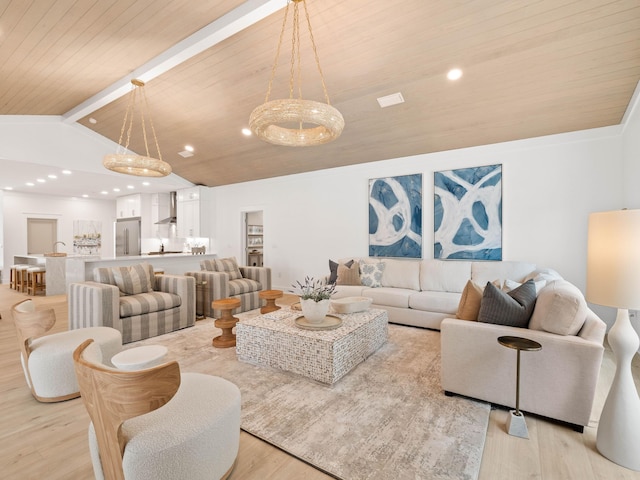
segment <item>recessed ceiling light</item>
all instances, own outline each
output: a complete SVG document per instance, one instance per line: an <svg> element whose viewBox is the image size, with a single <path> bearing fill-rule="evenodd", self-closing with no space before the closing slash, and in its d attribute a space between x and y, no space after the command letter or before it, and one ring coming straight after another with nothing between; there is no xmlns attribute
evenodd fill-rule
<svg viewBox="0 0 640 480"><path fill-rule="evenodd" d="M57 176L53 174L51 174L47 176L49 177L47 178L53 179L57 179Z"/></svg>
<svg viewBox="0 0 640 480"><path fill-rule="evenodd" d="M87 194L83 194L82 196L83 198L87 198L90 196Z"/></svg>
<svg viewBox="0 0 640 480"><path fill-rule="evenodd" d="M13 187L11 187L7 186L9 187L4 187L5 190L13 190Z"/></svg>
<svg viewBox="0 0 640 480"><path fill-rule="evenodd" d="M450 70L447 74L447 78L450 80L457 80L461 78L462 76L462 70L457 68L455 68Z"/></svg>
<svg viewBox="0 0 640 480"><path fill-rule="evenodd" d="M108 195L109 192L107 191L101 191L101 194L104 195Z"/></svg>
<svg viewBox="0 0 640 480"><path fill-rule="evenodd" d="M246 128L246 127L242 129L242 134L246 136L250 136L252 135L252 131L248 128Z"/></svg>
<svg viewBox="0 0 640 480"><path fill-rule="evenodd" d="M132 185L127 185L127 189L133 189L136 188Z"/></svg>
<svg viewBox="0 0 640 480"><path fill-rule="evenodd" d="M146 181L141 183L143 184L141 185L145 186L149 186L150 184L151 183Z"/></svg>
<svg viewBox="0 0 640 480"><path fill-rule="evenodd" d="M97 122L97 120L95 118L91 117L89 119L89 123L94 124L98 123Z"/></svg>
<svg viewBox="0 0 640 480"><path fill-rule="evenodd" d="M35 186L35 184L31 182L27 182L26 185L27 186L31 186L29 187Z"/></svg>
<svg viewBox="0 0 640 480"><path fill-rule="evenodd" d="M189 152L194 152L194 147L190 145L185 145L184 149Z"/></svg>
<svg viewBox="0 0 640 480"><path fill-rule="evenodd" d="M405 101L401 93L399 92L392 94L377 98L377 100L381 108L385 108L391 106L403 103Z"/></svg>
<svg viewBox="0 0 640 480"><path fill-rule="evenodd" d="M116 188L118 187L112 189L114 190L112 191L116 192L120 192L120 188Z"/></svg>
<svg viewBox="0 0 640 480"><path fill-rule="evenodd" d="M63 170L62 173L66 175L70 175L72 172L69 170Z"/></svg>
<svg viewBox="0 0 640 480"><path fill-rule="evenodd" d="M46 181L45 179L39 178L38 177L37 182L41 183L45 183Z"/></svg>

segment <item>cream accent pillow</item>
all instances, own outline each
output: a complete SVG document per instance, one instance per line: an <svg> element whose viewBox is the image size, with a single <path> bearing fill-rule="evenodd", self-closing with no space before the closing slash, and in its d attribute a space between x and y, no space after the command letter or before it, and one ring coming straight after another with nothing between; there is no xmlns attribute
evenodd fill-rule
<svg viewBox="0 0 640 480"><path fill-rule="evenodd" d="M128 295L133 295L153 291L153 287L155 279L152 266L148 262L127 267L116 267L112 268L113 275L117 286L122 293Z"/></svg>
<svg viewBox="0 0 640 480"><path fill-rule="evenodd" d="M348 267L347 264L339 264L337 270L337 276L336 285L361 285L360 276L359 263L356 261L352 261Z"/></svg>
<svg viewBox="0 0 640 480"><path fill-rule="evenodd" d="M463 290L456 315L457 318L466 320L477 321L484 289L480 286L470 280L468 280Z"/></svg>
<svg viewBox="0 0 640 480"><path fill-rule="evenodd" d="M566 280L556 280L543 288L539 293L529 326L530 329L541 330L560 335L576 335L582 327L586 319L588 308L584 297L578 288Z"/></svg>

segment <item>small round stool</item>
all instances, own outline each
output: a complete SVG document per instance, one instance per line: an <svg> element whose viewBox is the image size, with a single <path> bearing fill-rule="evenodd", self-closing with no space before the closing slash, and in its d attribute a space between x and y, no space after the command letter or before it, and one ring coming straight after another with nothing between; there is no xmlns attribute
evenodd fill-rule
<svg viewBox="0 0 640 480"><path fill-rule="evenodd" d="M146 369L160 364L165 360L167 353L167 347L160 345L146 345L144 346L136 347L122 351L112 357L111 362L118 369L128 371Z"/></svg>
<svg viewBox="0 0 640 480"><path fill-rule="evenodd" d="M283 292L279 290L264 290L259 292L259 298L266 300L266 305L261 308L260 313L264 314L275 311L280 309L282 307L275 305L275 300L283 297Z"/></svg>
<svg viewBox="0 0 640 480"><path fill-rule="evenodd" d="M238 320L237 318L232 316L231 312L242 305L240 299L226 298L225 299L215 300L212 303L212 309L221 311L221 317L215 320L214 325L222 330L222 335L213 338L212 343L213 347L222 348L234 347L236 344L236 336L232 331Z"/></svg>

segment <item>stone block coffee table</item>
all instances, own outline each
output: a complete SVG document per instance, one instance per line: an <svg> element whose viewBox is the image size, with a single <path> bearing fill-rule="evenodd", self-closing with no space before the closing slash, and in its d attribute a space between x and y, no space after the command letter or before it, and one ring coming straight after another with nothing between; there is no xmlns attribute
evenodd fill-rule
<svg viewBox="0 0 640 480"><path fill-rule="evenodd" d="M241 321L236 326L236 350L239 360L253 364L271 367L296 373L326 384L333 384L366 359L385 343L388 337L388 316L385 310L372 309L362 312L347 314L334 314L342 320L342 326L333 330L319 331L305 330L296 326L294 322L302 313L285 308L281 310Z"/></svg>

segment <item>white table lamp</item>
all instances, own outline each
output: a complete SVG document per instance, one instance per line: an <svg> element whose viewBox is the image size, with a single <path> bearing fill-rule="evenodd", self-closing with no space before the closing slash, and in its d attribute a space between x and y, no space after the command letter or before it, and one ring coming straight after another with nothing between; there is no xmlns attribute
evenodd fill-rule
<svg viewBox="0 0 640 480"><path fill-rule="evenodd" d="M598 451L613 462L630 469L640 471L640 401L631 372L631 361L640 344L638 336L630 322L628 309L640 310L640 210L621 210L606 212L594 213L589 216L588 243L587 300L593 303L617 308L616 321L607 335L616 363L615 375L599 421L596 444Z"/></svg>

